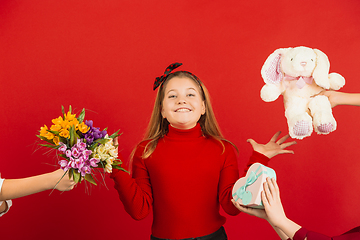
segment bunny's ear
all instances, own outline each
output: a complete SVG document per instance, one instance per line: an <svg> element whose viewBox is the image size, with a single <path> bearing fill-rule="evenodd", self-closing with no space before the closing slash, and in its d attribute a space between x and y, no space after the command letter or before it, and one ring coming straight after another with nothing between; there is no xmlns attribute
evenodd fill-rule
<svg viewBox="0 0 360 240"><path fill-rule="evenodd" d="M323 88L328 89L330 88L329 75L330 63L326 54L321 51L317 49L313 49L317 56L316 65L316 66L313 72L313 77L316 84Z"/></svg>
<svg viewBox="0 0 360 240"><path fill-rule="evenodd" d="M270 84L279 84L283 78L283 74L281 70L281 59L282 57L289 48L288 49L282 48L275 50L266 60L263 66L262 65L261 74L263 79L265 83Z"/></svg>

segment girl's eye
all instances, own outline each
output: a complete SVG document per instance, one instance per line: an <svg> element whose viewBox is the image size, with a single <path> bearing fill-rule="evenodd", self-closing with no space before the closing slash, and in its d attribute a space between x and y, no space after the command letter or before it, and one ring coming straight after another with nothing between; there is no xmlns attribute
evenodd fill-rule
<svg viewBox="0 0 360 240"><path fill-rule="evenodd" d="M192 93L191 93L186 96L190 97L194 97L196 95Z"/></svg>
<svg viewBox="0 0 360 240"><path fill-rule="evenodd" d="M177 96L173 95L169 95L168 98L175 98Z"/></svg>

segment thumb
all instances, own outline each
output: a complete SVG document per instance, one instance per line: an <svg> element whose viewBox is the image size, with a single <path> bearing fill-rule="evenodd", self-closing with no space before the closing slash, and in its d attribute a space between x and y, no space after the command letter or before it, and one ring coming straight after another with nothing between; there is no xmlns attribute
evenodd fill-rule
<svg viewBox="0 0 360 240"><path fill-rule="evenodd" d="M255 140L251 139L247 139L248 144L249 143L253 146L257 144L257 142Z"/></svg>

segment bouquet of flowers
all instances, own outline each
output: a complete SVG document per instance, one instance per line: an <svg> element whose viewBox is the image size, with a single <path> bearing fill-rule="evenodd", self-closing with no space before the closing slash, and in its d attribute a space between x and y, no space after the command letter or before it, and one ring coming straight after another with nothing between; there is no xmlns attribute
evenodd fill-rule
<svg viewBox="0 0 360 240"><path fill-rule="evenodd" d="M80 182L84 179L92 184L96 185L93 175L93 170L96 168L100 168L104 169L104 172L111 173L113 168L127 171L121 167L121 162L118 158L117 146L113 140L121 134L118 134L119 130L110 136L108 136L106 127L102 132L99 128L93 126L93 120L84 120L85 116L85 109L83 109L77 117L72 112L71 106L66 114L63 105L62 108L62 115L52 120L53 125L49 128L45 125L40 130L40 134L35 136L48 143L44 144L40 144L40 146L56 149L58 154L62 158L58 163L65 172L69 171L69 176L73 178L76 183Z"/></svg>

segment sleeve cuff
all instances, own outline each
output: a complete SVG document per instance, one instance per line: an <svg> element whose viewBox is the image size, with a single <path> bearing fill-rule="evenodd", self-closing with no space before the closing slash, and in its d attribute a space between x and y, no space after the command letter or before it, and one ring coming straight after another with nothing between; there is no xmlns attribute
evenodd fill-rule
<svg viewBox="0 0 360 240"><path fill-rule="evenodd" d="M1 217L8 212L10 208L12 205L12 201L10 200L5 200L7 201L3 201L7 203L7 210L1 213L0 212L0 217Z"/></svg>
<svg viewBox="0 0 360 240"><path fill-rule="evenodd" d="M302 227L302 228L299 229L295 234L293 238L293 240L304 240L307 236L308 230Z"/></svg>

